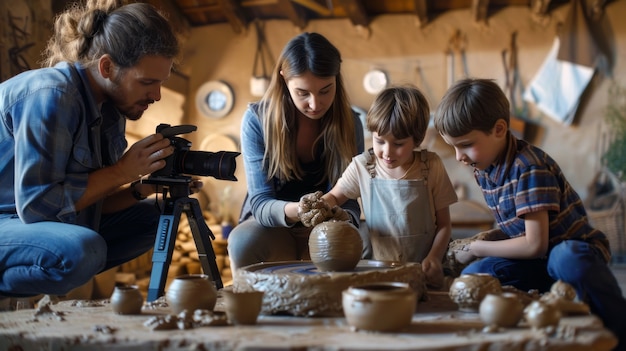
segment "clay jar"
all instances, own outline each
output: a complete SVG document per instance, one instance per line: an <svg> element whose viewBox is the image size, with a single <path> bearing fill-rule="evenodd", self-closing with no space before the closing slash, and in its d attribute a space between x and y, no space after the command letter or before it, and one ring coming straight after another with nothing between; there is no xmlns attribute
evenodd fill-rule
<svg viewBox="0 0 626 351"><path fill-rule="evenodd" d="M524 310L524 316L527 323L534 328L556 327L559 323L561 316L561 311L555 305L542 302L543 301L532 301Z"/></svg>
<svg viewBox="0 0 626 351"><path fill-rule="evenodd" d="M137 286L116 286L113 290L110 300L111 305L114 312L120 314L141 314L141 309L143 305L143 297Z"/></svg>
<svg viewBox="0 0 626 351"><path fill-rule="evenodd" d="M234 290L232 287L221 289L221 293L224 299L224 310L230 323L237 325L252 325L257 323L257 319L262 307L264 292L262 291L251 290L245 291Z"/></svg>
<svg viewBox="0 0 626 351"><path fill-rule="evenodd" d="M355 330L362 330L384 332L396 331L406 327L411 324L412 317L416 309L417 303L417 294L407 283L391 282L381 282L352 286L342 292L342 306L347 323Z"/></svg>
<svg viewBox="0 0 626 351"><path fill-rule="evenodd" d="M208 275L200 274L184 275L174 278L170 284L166 294L166 299L174 314L178 314L186 309L189 313L193 313L196 309L213 310L215 306L217 298L217 292L214 283L210 281Z"/></svg>
<svg viewBox="0 0 626 351"><path fill-rule="evenodd" d="M485 326L494 327L503 327L508 328L516 326L522 318L524 306L517 296L517 294L504 292L500 294L488 294L484 297L479 306L479 315Z"/></svg>
<svg viewBox="0 0 626 351"><path fill-rule="evenodd" d="M500 283L498 279L488 274L464 274L454 279L449 290L449 298L459 306L459 311L466 312L472 312L477 313L481 302L487 294L500 294L502 290Z"/></svg>
<svg viewBox="0 0 626 351"><path fill-rule="evenodd" d="M308 242L310 255L312 261L319 271L327 272L334 271L349 271L354 269L362 256L363 244L357 228L347 221L327 221L316 225L311 231Z"/></svg>

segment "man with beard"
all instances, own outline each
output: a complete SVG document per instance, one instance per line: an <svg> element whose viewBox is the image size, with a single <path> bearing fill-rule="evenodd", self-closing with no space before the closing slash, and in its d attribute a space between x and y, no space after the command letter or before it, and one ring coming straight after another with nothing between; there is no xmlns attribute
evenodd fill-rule
<svg viewBox="0 0 626 351"><path fill-rule="evenodd" d="M45 68L24 72L0 84L0 265L0 296L23 297L41 294L62 295L87 282L96 274L137 257L153 247L160 214L152 201L141 201L156 191L154 185L137 182L141 177L165 167L164 159L174 152L169 140L158 133L144 138L127 149L125 130L126 119L138 120L149 105L161 99L160 91L180 51L179 43L170 23L153 7L143 2L120 6L120 0L90 0L84 5L75 5L56 18L53 36L46 47ZM192 182L193 192L202 184Z"/></svg>

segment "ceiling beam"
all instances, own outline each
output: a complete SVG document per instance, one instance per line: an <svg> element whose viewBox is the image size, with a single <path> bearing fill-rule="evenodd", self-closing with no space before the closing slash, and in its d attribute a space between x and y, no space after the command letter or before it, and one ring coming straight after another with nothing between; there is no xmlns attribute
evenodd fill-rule
<svg viewBox="0 0 626 351"><path fill-rule="evenodd" d="M414 6L414 12L417 17L418 23L419 26L422 27L426 25L429 21L428 12L428 7L427 0L413 0Z"/></svg>
<svg viewBox="0 0 626 351"><path fill-rule="evenodd" d="M308 8L310 10L315 12L323 17L329 17L332 15L332 11L326 7L321 5L315 1L313 0L291 0L295 3L297 3L304 7Z"/></svg>
<svg viewBox="0 0 626 351"><path fill-rule="evenodd" d="M218 0L218 4L219 4L224 15L228 20L235 33L241 33L248 27L248 22L241 8L237 2L233 0Z"/></svg>
<svg viewBox="0 0 626 351"><path fill-rule="evenodd" d="M535 15L541 17L545 16L547 15L550 3L550 0L531 0L530 2L531 12Z"/></svg>
<svg viewBox="0 0 626 351"><path fill-rule="evenodd" d="M305 28L307 24L307 20L304 14L301 10L297 8L291 0L277 0L277 4L284 12L289 20L296 26L301 29Z"/></svg>
<svg viewBox="0 0 626 351"><path fill-rule="evenodd" d="M487 22L488 10L489 4L489 0L472 0L472 5L471 10L473 18L475 23L486 24Z"/></svg>
<svg viewBox="0 0 626 351"><path fill-rule="evenodd" d="M370 19L366 12L361 0L335 0L335 3L344 8L347 14L353 25L358 25L366 27L370 24Z"/></svg>

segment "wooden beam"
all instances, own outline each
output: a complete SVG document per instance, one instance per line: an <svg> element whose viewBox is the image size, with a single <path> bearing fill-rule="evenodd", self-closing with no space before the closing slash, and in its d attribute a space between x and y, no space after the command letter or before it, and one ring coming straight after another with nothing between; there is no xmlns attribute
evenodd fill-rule
<svg viewBox="0 0 626 351"><path fill-rule="evenodd" d="M428 7L427 0L413 0L414 6L414 12L417 17L418 23L419 26L422 27L426 25L429 21L428 12Z"/></svg>
<svg viewBox="0 0 626 351"><path fill-rule="evenodd" d="M326 7L321 5L315 1L311 0L291 0L295 3L297 3L304 7L308 8L308 9L313 11L324 17L329 17L332 15L332 11Z"/></svg>
<svg viewBox="0 0 626 351"><path fill-rule="evenodd" d="M532 14L537 16L538 17L542 17L546 16L549 8L550 2L550 0L531 0L530 2L531 10Z"/></svg>
<svg viewBox="0 0 626 351"><path fill-rule="evenodd" d="M307 24L307 20L303 12L298 9L291 0L278 0L277 2L279 7L281 8L294 25L301 29L305 28Z"/></svg>
<svg viewBox="0 0 626 351"><path fill-rule="evenodd" d="M353 25L358 25L366 27L370 24L370 19L366 12L361 0L335 0L336 4L344 8L347 14Z"/></svg>
<svg viewBox="0 0 626 351"><path fill-rule="evenodd" d="M245 17L241 8L236 1L232 0L218 0L218 4L220 5L222 11L233 29L235 33L241 33L247 28L248 22Z"/></svg>
<svg viewBox="0 0 626 351"><path fill-rule="evenodd" d="M472 9L471 7L473 18L476 24L477 23L481 23L486 24L487 22L488 10L489 4L489 0L472 0Z"/></svg>
<svg viewBox="0 0 626 351"><path fill-rule="evenodd" d="M191 26L188 20L176 4L174 4L173 0L147 0L146 2L152 5L160 11L167 14L168 18L171 22L176 31L185 37L189 37Z"/></svg>

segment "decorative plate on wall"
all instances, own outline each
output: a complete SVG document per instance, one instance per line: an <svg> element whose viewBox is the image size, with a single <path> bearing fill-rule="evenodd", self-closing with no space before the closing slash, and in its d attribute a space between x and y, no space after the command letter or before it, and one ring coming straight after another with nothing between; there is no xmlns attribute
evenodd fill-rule
<svg viewBox="0 0 626 351"><path fill-rule="evenodd" d="M377 69L373 69L366 73L364 77L363 84L366 91L371 94L377 94L387 87L388 83L388 79L386 74L384 71Z"/></svg>
<svg viewBox="0 0 626 351"><path fill-rule="evenodd" d="M196 104L197 108L204 116L212 118L221 118L227 115L231 110L234 104L234 94L230 86L226 82L216 80L207 82L200 86L196 94Z"/></svg>

